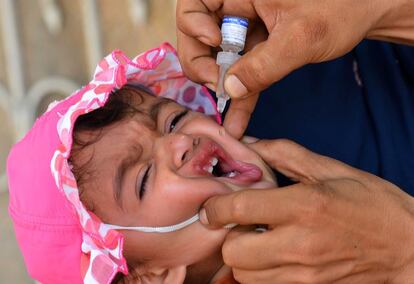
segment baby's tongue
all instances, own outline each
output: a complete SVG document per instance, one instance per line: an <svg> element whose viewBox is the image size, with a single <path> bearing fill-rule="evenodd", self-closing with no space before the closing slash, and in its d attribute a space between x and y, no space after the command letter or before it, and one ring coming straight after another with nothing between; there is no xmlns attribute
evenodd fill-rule
<svg viewBox="0 0 414 284"><path fill-rule="evenodd" d="M226 177L235 180L246 183L254 183L260 181L262 177L262 171L259 167L254 164L233 160L226 160L221 162L220 166L222 171L224 172Z"/></svg>

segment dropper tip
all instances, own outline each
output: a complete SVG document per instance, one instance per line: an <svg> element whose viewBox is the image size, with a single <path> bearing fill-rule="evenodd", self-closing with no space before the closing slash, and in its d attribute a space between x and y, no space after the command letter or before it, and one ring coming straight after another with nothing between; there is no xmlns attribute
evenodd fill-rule
<svg viewBox="0 0 414 284"><path fill-rule="evenodd" d="M225 108L226 104L226 100L224 100L220 98L219 98L217 102L217 111L221 114L222 114Z"/></svg>

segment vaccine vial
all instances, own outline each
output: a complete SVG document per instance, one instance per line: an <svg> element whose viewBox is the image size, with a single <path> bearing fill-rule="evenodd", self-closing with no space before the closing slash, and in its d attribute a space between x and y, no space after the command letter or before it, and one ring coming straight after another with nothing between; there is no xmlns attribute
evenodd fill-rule
<svg viewBox="0 0 414 284"><path fill-rule="evenodd" d="M231 65L235 63L240 57L239 53L244 49L248 25L248 20L244 18L233 16L224 16L221 27L222 39L221 45L222 51L217 54L216 62L219 67L219 75L216 93L217 99L217 109L219 113L223 113L224 110L229 97L225 92L224 87L224 77Z"/></svg>
<svg viewBox="0 0 414 284"><path fill-rule="evenodd" d="M238 53L244 49L248 25L248 19L232 16L224 16L222 23L221 31L222 35L222 39L221 48L225 51L229 51L233 52Z"/></svg>

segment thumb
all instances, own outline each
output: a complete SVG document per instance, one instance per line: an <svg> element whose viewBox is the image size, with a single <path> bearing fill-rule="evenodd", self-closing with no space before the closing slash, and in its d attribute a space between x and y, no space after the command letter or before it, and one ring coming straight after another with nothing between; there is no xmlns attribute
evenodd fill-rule
<svg viewBox="0 0 414 284"><path fill-rule="evenodd" d="M325 156L319 155L307 149L292 141L284 139L276 139L274 140L261 140L255 143L248 144L246 145L257 153L268 164L273 168L290 178L305 183L313 183L328 179L349 178L361 175L359 171L343 163Z"/></svg>
<svg viewBox="0 0 414 284"><path fill-rule="evenodd" d="M227 129L226 130L235 138L240 139L248 125L252 112L253 112L257 102L259 94L255 94L246 98L238 100L232 100L229 108L226 114L223 126Z"/></svg>
<svg viewBox="0 0 414 284"><path fill-rule="evenodd" d="M261 91L282 78L295 69L307 63L306 53L298 47L296 42L286 44L286 39L282 40L282 35L276 37L273 33L267 40L257 44L254 48L242 56L228 71L225 79L224 86L227 93L233 98L243 98L249 96L250 93L256 93Z"/></svg>

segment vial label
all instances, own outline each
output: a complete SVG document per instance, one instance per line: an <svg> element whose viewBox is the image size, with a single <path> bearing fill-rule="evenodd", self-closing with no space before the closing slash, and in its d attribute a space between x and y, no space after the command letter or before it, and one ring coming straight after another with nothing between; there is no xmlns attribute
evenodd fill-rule
<svg viewBox="0 0 414 284"><path fill-rule="evenodd" d="M223 20L221 29L222 35L222 42L225 43L237 45L243 48L244 46L247 32L248 22L247 20L243 18L225 16Z"/></svg>

